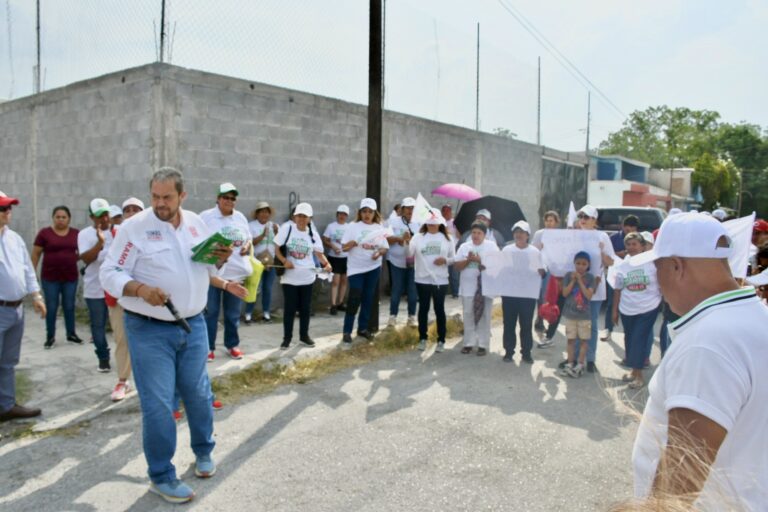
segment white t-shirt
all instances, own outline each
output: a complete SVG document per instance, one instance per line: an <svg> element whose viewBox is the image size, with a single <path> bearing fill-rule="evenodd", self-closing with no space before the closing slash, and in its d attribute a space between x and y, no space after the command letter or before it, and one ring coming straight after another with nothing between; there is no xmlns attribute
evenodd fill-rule
<svg viewBox="0 0 768 512"><path fill-rule="evenodd" d="M673 341L649 384L649 397L637 435L632 456L636 496L640 499L649 495L661 454L667 443L668 411L677 408L690 409L712 420L728 431L697 503L696 510L765 510L768 503L768 385L768 343L766 337L768 310L756 297L753 288L749 287L716 295L705 300L684 316L668 326Z"/></svg>
<svg viewBox="0 0 768 512"><path fill-rule="evenodd" d="M219 232L223 234L227 230L232 229L236 229L247 239L250 233L250 228L246 217L240 212L234 209L232 214L224 216L217 205L200 213L200 217L212 232ZM240 240L236 240L232 246L233 252L217 274L225 280L242 281L251 274L253 270L248 254L242 255L239 253L245 244Z"/></svg>
<svg viewBox="0 0 768 512"><path fill-rule="evenodd" d="M388 249L389 245L386 238L386 230L381 224L366 224L362 222L354 222L348 224L341 241L342 245L354 240L358 245L354 247L348 252L347 267L347 276L368 272L381 266L384 257L373 259L372 256L375 250Z"/></svg>
<svg viewBox="0 0 768 512"><path fill-rule="evenodd" d="M453 240L438 232L434 234L426 233L418 233L410 240L407 252L415 257L414 266L415 283L434 285L448 285L449 265L453 264L455 256L455 249ZM441 265L436 265L435 260L439 257L445 258L447 262Z"/></svg>
<svg viewBox="0 0 768 512"><path fill-rule="evenodd" d="M542 246L542 238L544 230L545 229L538 229L533 235L530 242L530 245L532 245L538 249L541 250Z"/></svg>
<svg viewBox="0 0 768 512"><path fill-rule="evenodd" d="M631 316L649 312L658 308L661 302L661 295L656 274L656 268L653 262L638 266L629 266L629 260L630 256L626 256L623 262L617 266L615 275L614 288L621 291L619 310L622 314Z"/></svg>
<svg viewBox="0 0 768 512"><path fill-rule="evenodd" d="M281 246L287 242L287 254L282 255L294 264L294 268L285 270L280 282L284 284L299 286L311 284L315 281L317 274L315 270L316 267L313 256L315 252L323 253L322 242L318 233L313 229L314 241L309 236L309 225L305 231L300 231L295 223L287 223L281 227L275 238L275 245Z"/></svg>
<svg viewBox="0 0 768 512"><path fill-rule="evenodd" d="M473 297L477 288L477 279L479 272L479 264L476 262L471 262L460 272L460 282L459 295L463 297ZM493 242L485 240L479 245L475 245L471 239L459 247L455 258L455 262L462 261L466 261L471 252L480 256L482 261L483 254L494 252L499 252L497 245Z"/></svg>
<svg viewBox="0 0 768 512"><path fill-rule="evenodd" d="M341 241L347 228L349 227L350 223L341 224L337 222L333 222L327 226L322 236L329 238L332 244L336 246L340 246L342 245ZM347 258L348 253L344 251L337 253L331 249L327 249L326 254L331 257L340 258Z"/></svg>
<svg viewBox="0 0 768 512"><path fill-rule="evenodd" d="M266 226L268 229L267 234L258 244L254 245L254 255L260 254L266 250L268 251L270 255L274 257L275 253L275 246L274 241L275 235L272 221L267 221L267 223L263 224L257 220L249 222L249 227L252 238L260 237L263 233Z"/></svg>
<svg viewBox="0 0 768 512"><path fill-rule="evenodd" d="M104 299L104 291L99 279L99 271L102 263L108 251L113 238L110 230L104 230L104 245L96 259L86 266L83 278L83 298L96 299ZM94 247L98 241L98 236L96 230L93 226L89 226L79 231L78 236L78 250L81 255Z"/></svg>
<svg viewBox="0 0 768 512"><path fill-rule="evenodd" d="M605 269L601 258L592 258L589 272L601 279L592 297L591 301L606 301L607 295ZM603 244L602 251L607 255L616 260L616 257L612 243L608 234L602 231L596 231L598 234L598 241Z"/></svg>
<svg viewBox="0 0 768 512"><path fill-rule="evenodd" d="M404 222L402 216L389 219L388 226L392 231L394 237L402 237L409 227L414 237L419 231L420 225L417 223L412 221L407 224ZM406 250L405 246L398 243L391 245L391 246L386 257L390 263L400 268L406 268Z"/></svg>

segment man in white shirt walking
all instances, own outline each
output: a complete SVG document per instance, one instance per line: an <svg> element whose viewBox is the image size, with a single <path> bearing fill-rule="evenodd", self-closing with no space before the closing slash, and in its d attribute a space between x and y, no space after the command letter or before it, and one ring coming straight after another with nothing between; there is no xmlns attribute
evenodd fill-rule
<svg viewBox="0 0 768 512"><path fill-rule="evenodd" d="M0 422L21 418L37 417L42 411L38 408L28 408L16 403L15 388L15 367L19 361L24 325L24 313L23 298L28 295L32 296L34 310L44 318L46 314L46 307L40 292L40 288L25 244L22 238L9 227L12 215L12 207L19 204L19 200L0 192Z"/></svg>
<svg viewBox="0 0 768 512"><path fill-rule="evenodd" d="M649 384L649 397L635 443L633 454L636 497L654 499L662 510L666 503L675 502L701 510L763 510L768 502L768 438L765 431L768 426L768 346L764 329L768 322L768 309L761 304L752 287L740 288L732 275L728 262L732 243L725 230L717 220L699 213L685 213L668 218L662 225L656 244L651 251L632 257L630 263L637 266L654 260L661 291L673 311L682 317L668 325L673 342Z"/></svg>

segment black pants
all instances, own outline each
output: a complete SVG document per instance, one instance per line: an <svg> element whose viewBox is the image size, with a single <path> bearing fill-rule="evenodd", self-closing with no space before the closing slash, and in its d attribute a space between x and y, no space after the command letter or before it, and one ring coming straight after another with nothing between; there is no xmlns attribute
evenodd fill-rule
<svg viewBox="0 0 768 512"><path fill-rule="evenodd" d="M557 305L561 313L555 322L549 324L547 330L546 334L546 338L553 338L557 331L557 328L562 317L562 313L565 302L565 297L560 294L557 301Z"/></svg>
<svg viewBox="0 0 768 512"><path fill-rule="evenodd" d="M427 340L428 318L431 300L434 305L437 328L438 342L445 342L446 334L446 317L444 305L446 293L448 289L448 285L431 285L416 283L418 298L418 327L420 340Z"/></svg>
<svg viewBox="0 0 768 512"><path fill-rule="evenodd" d="M294 321L297 310L299 313L299 331L300 339L304 339L309 338L308 330L309 326L313 284L299 286L284 284L282 286L284 301L284 316L283 320L284 334L284 341L291 341L292 339Z"/></svg>
<svg viewBox="0 0 768 512"><path fill-rule="evenodd" d="M503 342L504 348L507 354L514 354L517 343L516 326L519 318L520 327L521 349L523 356L530 356L533 343L532 329L534 313L536 308L536 299L530 298L506 297L502 297L503 323L504 323L503 338Z"/></svg>

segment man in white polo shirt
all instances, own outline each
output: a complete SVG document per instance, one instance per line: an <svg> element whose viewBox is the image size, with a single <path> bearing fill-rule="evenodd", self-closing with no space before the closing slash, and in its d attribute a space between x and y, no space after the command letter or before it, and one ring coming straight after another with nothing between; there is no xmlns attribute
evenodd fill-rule
<svg viewBox="0 0 768 512"><path fill-rule="evenodd" d="M761 304L752 287L740 288L732 275L727 259L732 249L727 232L716 219L698 213L686 213L670 217L663 223L654 249L629 260L634 266L655 260L659 284L666 301L681 318L669 324L670 337L674 340L649 384L649 397L633 450L636 497L658 500L661 505L673 501L694 502L697 510L764 510L768 501L768 386L768 345L765 327L768 323L768 309Z"/></svg>

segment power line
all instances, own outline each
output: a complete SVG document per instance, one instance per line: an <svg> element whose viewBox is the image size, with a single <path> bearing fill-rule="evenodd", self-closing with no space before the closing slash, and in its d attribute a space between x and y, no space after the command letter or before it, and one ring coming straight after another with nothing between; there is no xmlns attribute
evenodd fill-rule
<svg viewBox="0 0 768 512"><path fill-rule="evenodd" d="M506 4L504 0L498 0L499 4L511 15L515 18L522 27L541 45L551 54L560 65L584 87L595 91L606 105L610 107L624 119L628 116L604 93L585 75L550 41L517 9L514 6Z"/></svg>

